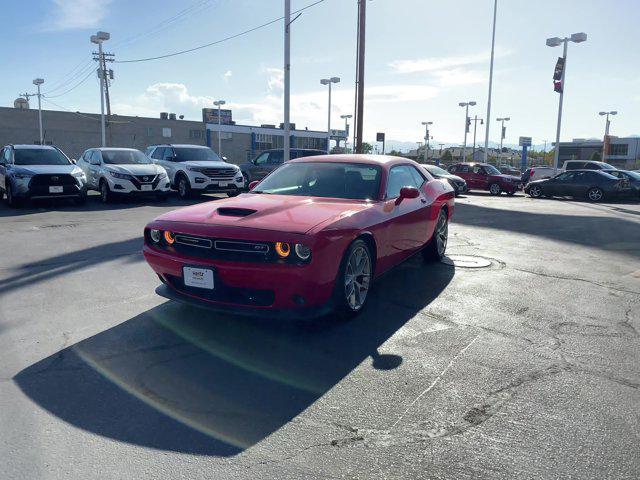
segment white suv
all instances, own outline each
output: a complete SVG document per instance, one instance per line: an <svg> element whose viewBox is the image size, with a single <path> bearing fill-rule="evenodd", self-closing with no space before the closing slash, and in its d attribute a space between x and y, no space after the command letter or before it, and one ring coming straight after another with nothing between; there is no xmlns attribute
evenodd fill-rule
<svg viewBox="0 0 640 480"><path fill-rule="evenodd" d="M151 161L139 150L127 148L94 148L86 150L77 162L77 166L81 168L87 178L87 189L99 191L103 202L110 202L115 195L152 195L161 200L165 200L170 192L170 184L165 170Z"/></svg>
<svg viewBox="0 0 640 480"><path fill-rule="evenodd" d="M244 179L238 166L225 162L212 150L206 146L166 144L147 147L146 154L152 161L166 169L172 186L177 189L181 198L186 198L195 193L225 193L231 197L239 194L244 186Z"/></svg>

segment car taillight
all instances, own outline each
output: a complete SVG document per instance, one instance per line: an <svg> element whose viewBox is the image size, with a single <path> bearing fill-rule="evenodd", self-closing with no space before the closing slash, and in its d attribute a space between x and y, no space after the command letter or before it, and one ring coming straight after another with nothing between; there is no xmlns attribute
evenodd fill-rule
<svg viewBox="0 0 640 480"><path fill-rule="evenodd" d="M536 170L532 169L530 171L530 178L534 176L535 171Z"/></svg>

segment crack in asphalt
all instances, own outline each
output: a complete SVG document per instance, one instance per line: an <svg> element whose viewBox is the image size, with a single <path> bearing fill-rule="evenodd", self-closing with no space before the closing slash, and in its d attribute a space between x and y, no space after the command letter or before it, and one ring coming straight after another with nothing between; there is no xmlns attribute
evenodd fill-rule
<svg viewBox="0 0 640 480"><path fill-rule="evenodd" d="M599 287L621 292L626 293L630 293L640 295L640 292L626 289L624 288L601 283L595 281L577 277L565 276L542 272L537 271L518 268L512 268L517 271L543 277L564 280L569 280L583 282Z"/></svg>
<svg viewBox="0 0 640 480"><path fill-rule="evenodd" d="M625 318L623 321L619 322L620 325L630 331L633 335L637 337L640 336L639 332L637 330L633 324L631 322L631 314L633 310L632 308L628 308L625 312Z"/></svg>

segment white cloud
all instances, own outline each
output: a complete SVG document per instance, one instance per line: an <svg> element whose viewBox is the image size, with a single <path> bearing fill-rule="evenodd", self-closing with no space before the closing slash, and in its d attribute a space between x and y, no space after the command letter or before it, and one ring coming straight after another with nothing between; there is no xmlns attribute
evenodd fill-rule
<svg viewBox="0 0 640 480"><path fill-rule="evenodd" d="M389 63L389 66L397 73L403 74L425 72L431 72L476 64L489 61L490 57L489 51L477 54L464 56L438 57L434 57L418 59L413 59L397 60ZM495 52L495 57L502 57L512 54L511 50L497 48Z"/></svg>
<svg viewBox="0 0 640 480"><path fill-rule="evenodd" d="M268 76L267 83L269 91L270 92L275 95L282 95L284 91L284 70L277 68L267 68L265 71Z"/></svg>
<svg viewBox="0 0 640 480"><path fill-rule="evenodd" d="M53 0L54 7L51 21L46 24L51 29L58 30L79 29L92 28L98 26L107 15L109 6L113 0Z"/></svg>
<svg viewBox="0 0 640 480"><path fill-rule="evenodd" d="M232 77L233 73L231 70L227 70L223 75L223 78L225 82L228 82L231 77Z"/></svg>

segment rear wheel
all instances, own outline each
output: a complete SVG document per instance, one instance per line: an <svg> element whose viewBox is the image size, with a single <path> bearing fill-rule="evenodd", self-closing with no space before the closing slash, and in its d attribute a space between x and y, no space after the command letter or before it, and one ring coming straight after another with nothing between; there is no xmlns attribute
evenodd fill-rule
<svg viewBox="0 0 640 480"><path fill-rule="evenodd" d="M100 184L100 191L101 201L104 203L110 203L113 199L113 195L111 192L107 182L103 180Z"/></svg>
<svg viewBox="0 0 640 480"><path fill-rule="evenodd" d="M600 188L596 187L589 189L587 193L587 199L592 202L598 202L602 200L604 196L604 192Z"/></svg>
<svg viewBox="0 0 640 480"><path fill-rule="evenodd" d="M448 215L446 210L442 209L439 214L434 232L432 237L427 245L423 250L423 256L426 261L439 261L444 257L448 240Z"/></svg>
<svg viewBox="0 0 640 480"><path fill-rule="evenodd" d="M500 194L502 190L499 184L498 183L494 183L489 186L489 191L491 194L492 195L500 195Z"/></svg>
<svg viewBox="0 0 640 480"><path fill-rule="evenodd" d="M538 185L534 185L529 188L529 196L533 198L538 198L542 197L542 188Z"/></svg>
<svg viewBox="0 0 640 480"><path fill-rule="evenodd" d="M336 309L336 313L344 318L350 318L356 316L365 307L372 280L373 266L370 249L366 242L358 239L353 242L349 247L342 260L339 273L334 290L334 298Z"/></svg>
<svg viewBox="0 0 640 480"><path fill-rule="evenodd" d="M184 175L180 175L177 182L177 188L180 198L185 199L189 198L191 195L191 186L189 181Z"/></svg>

